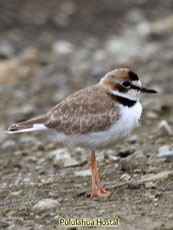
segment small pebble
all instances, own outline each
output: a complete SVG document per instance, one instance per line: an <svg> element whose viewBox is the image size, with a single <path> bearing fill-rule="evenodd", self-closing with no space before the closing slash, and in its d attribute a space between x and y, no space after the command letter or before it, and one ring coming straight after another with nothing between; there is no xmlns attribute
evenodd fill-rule
<svg viewBox="0 0 173 230"><path fill-rule="evenodd" d="M64 167L72 167L80 165L80 162L79 162L75 159L71 157L69 158L64 160Z"/></svg>
<svg viewBox="0 0 173 230"><path fill-rule="evenodd" d="M29 183L30 182L30 178L24 178L23 181L25 183Z"/></svg>
<svg viewBox="0 0 173 230"><path fill-rule="evenodd" d="M173 151L170 151L168 146L166 145L163 146L159 148L159 153L155 156L158 158L173 158Z"/></svg>
<svg viewBox="0 0 173 230"><path fill-rule="evenodd" d="M73 167L77 166L81 164L81 162L77 161L75 158L71 157L71 156L67 149L65 148L61 148L63 149L52 150L54 151L49 152L48 157L49 159L53 159L53 165L56 166L61 167L59 168L68 167Z"/></svg>
<svg viewBox="0 0 173 230"><path fill-rule="evenodd" d="M105 212L105 210L99 210L100 215L101 214L104 214Z"/></svg>
<svg viewBox="0 0 173 230"><path fill-rule="evenodd" d="M132 144L136 143L138 140L139 139L137 135L133 135L128 138L128 142Z"/></svg>
<svg viewBox="0 0 173 230"><path fill-rule="evenodd" d="M143 152L139 152L141 151L135 153L135 158L138 159L145 159L146 157Z"/></svg>
<svg viewBox="0 0 173 230"><path fill-rule="evenodd" d="M173 135L173 131L170 126L166 120L163 120L159 123L158 128L164 132L165 132L170 135Z"/></svg>
<svg viewBox="0 0 173 230"><path fill-rule="evenodd" d="M16 145L15 141L11 140L9 140L5 141L2 145L2 149L5 149L13 147Z"/></svg>
<svg viewBox="0 0 173 230"><path fill-rule="evenodd" d="M81 177L90 176L91 175L91 171L88 169L89 170L84 170L75 172L75 175L78 176L83 176Z"/></svg>
<svg viewBox="0 0 173 230"><path fill-rule="evenodd" d="M48 155L48 159L54 159L58 160L62 158L69 158L70 156L70 155L67 149L65 148L60 148L62 149L57 149L49 152Z"/></svg>
<svg viewBox="0 0 173 230"><path fill-rule="evenodd" d="M155 188L156 188L156 187L155 183L151 182L147 182L145 185L146 189Z"/></svg>
<svg viewBox="0 0 173 230"><path fill-rule="evenodd" d="M133 167L133 163L132 159L133 157L132 156L128 156L128 157L120 159L119 163L118 164L118 170L122 171L126 171L126 172L131 170Z"/></svg>
<svg viewBox="0 0 173 230"><path fill-rule="evenodd" d="M157 113L152 111L148 111L146 115L148 117L146 118L154 119L158 118L158 114Z"/></svg>
<svg viewBox="0 0 173 230"><path fill-rule="evenodd" d="M131 178L132 177L128 174L123 174L120 178L120 180L125 181L129 181Z"/></svg>
<svg viewBox="0 0 173 230"><path fill-rule="evenodd" d="M8 230L16 230L17 228L16 224L11 224L10 226L9 224Z"/></svg>
<svg viewBox="0 0 173 230"><path fill-rule="evenodd" d="M173 175L173 171L164 171L160 172L156 174L147 175L143 176L139 182L142 182L140 183L144 182L148 182L157 180L161 180L162 178L162 180L167 178L171 175Z"/></svg>
<svg viewBox="0 0 173 230"><path fill-rule="evenodd" d="M57 215L52 218L57 221L61 218L59 217L61 216Z"/></svg>
<svg viewBox="0 0 173 230"><path fill-rule="evenodd" d="M137 169L134 170L134 173L139 174L143 173L142 172L142 170L137 168Z"/></svg>
<svg viewBox="0 0 173 230"><path fill-rule="evenodd" d="M164 145L159 148L159 153L162 153L169 152L169 146L168 145Z"/></svg>
<svg viewBox="0 0 173 230"><path fill-rule="evenodd" d="M108 156L109 159L115 162L118 162L120 159L120 157L112 155Z"/></svg>
<svg viewBox="0 0 173 230"><path fill-rule="evenodd" d="M74 45L68 41L56 41L53 45L52 49L55 54L62 55L68 55L72 53L74 49Z"/></svg>
<svg viewBox="0 0 173 230"><path fill-rule="evenodd" d="M18 190L20 191L15 191L10 193L9 195L14 197L15 196L19 196L22 192L22 190Z"/></svg>
<svg viewBox="0 0 173 230"><path fill-rule="evenodd" d="M59 206L59 202L57 200L49 199L44 199L40 201L32 207L34 208L32 209L37 210L45 210L58 207Z"/></svg>

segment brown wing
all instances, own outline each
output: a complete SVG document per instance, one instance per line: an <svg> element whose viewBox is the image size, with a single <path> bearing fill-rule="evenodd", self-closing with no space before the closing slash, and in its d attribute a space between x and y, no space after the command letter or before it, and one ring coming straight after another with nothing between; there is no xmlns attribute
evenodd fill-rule
<svg viewBox="0 0 173 230"><path fill-rule="evenodd" d="M79 91L66 98L66 99L52 109L49 113L50 118L46 121L45 125L49 128L54 129L58 132L62 132L67 135L84 134L90 132L95 132L105 130L110 127L112 123L113 123L118 119L118 115L116 103L112 100L110 96L108 96L105 90L97 85Z"/></svg>

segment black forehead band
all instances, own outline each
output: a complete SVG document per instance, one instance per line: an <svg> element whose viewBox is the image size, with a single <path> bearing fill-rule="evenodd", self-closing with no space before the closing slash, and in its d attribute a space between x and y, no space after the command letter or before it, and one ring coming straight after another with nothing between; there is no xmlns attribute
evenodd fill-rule
<svg viewBox="0 0 173 230"><path fill-rule="evenodd" d="M137 74L133 73L135 72L129 71L129 76L131 80L136 81L140 79L138 77Z"/></svg>

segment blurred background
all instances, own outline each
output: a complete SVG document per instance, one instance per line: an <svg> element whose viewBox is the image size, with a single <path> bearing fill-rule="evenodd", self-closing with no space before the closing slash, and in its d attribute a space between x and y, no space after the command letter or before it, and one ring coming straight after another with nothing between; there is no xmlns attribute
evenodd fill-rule
<svg viewBox="0 0 173 230"><path fill-rule="evenodd" d="M47 112L50 108L75 91L98 82L107 72L115 68L126 67L137 73L144 85L159 91L158 95L146 95L141 98L144 109L140 127L136 129L131 140L120 147L121 151L132 147L142 154L144 160L141 167L147 170L146 161L150 155L158 153L160 148L167 145L167 150L172 149L173 106L173 0L73 0L11 0L0 0L0 143L1 147L0 166L2 176L2 185L4 193L9 193L9 186L14 187L12 181L21 176L15 184L16 187L21 183L31 183L26 181L18 183L26 176L32 181L47 175L56 175L57 171L53 167L53 162L46 158L48 152L56 149L57 145L52 143L54 139L53 134L39 133L9 136L3 132L10 124L27 119L33 116ZM26 200L30 199L28 194L32 194L35 200L40 199L40 194L33 195L33 189L25 191ZM112 158L106 167L109 174L109 164L116 158ZM113 165L111 171L111 175L115 175L115 169ZM19 216L23 215L18 206ZM104 158L99 165L105 164ZM7 205L7 212L12 208ZM163 166L157 165L159 171ZM88 167L86 161L83 168ZM159 219L164 218L162 213ZM163 165L167 169L168 165ZM4 203L4 195L2 201Z"/></svg>
<svg viewBox="0 0 173 230"><path fill-rule="evenodd" d="M50 107L58 102L74 91L92 84L96 82L107 72L115 68L122 67L126 67L130 68L138 74L144 84L159 89L162 93L169 94L172 92L173 36L173 18L172 11L173 5L171 0L127 0L110 1L104 0L81 1L79 0L72 1L40 0L35 1L29 0L22 0L4 1L0 0L0 48L0 99L1 112L0 117L2 126L36 114L46 112Z"/></svg>

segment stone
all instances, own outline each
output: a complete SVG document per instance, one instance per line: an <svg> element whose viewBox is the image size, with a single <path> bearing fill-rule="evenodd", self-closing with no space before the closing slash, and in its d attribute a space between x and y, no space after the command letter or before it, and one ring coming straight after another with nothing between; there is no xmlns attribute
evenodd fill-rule
<svg viewBox="0 0 173 230"><path fill-rule="evenodd" d="M58 221L61 217L58 215L56 215L52 218L56 221Z"/></svg>
<svg viewBox="0 0 173 230"><path fill-rule="evenodd" d="M20 191L15 191L10 193L9 195L15 197L21 195L22 191L23 190L18 190Z"/></svg>
<svg viewBox="0 0 173 230"><path fill-rule="evenodd" d="M118 170L123 171L128 171L132 170L132 169L134 166L134 155L130 155L130 156L123 158L121 158L118 164Z"/></svg>
<svg viewBox="0 0 173 230"><path fill-rule="evenodd" d="M87 170L76 171L75 173L75 176L83 176L81 177L90 176L91 175L91 171L89 169Z"/></svg>
<svg viewBox="0 0 173 230"><path fill-rule="evenodd" d="M128 138L128 142L132 144L136 143L139 139L137 135L133 135Z"/></svg>
<svg viewBox="0 0 173 230"><path fill-rule="evenodd" d="M15 141L11 140L9 140L5 141L2 145L2 149L6 149L15 147L16 143L15 145Z"/></svg>
<svg viewBox="0 0 173 230"><path fill-rule="evenodd" d="M152 165L159 164L166 161L166 158L157 158L157 155L152 156L154 155L150 156L147 162L147 165Z"/></svg>
<svg viewBox="0 0 173 230"><path fill-rule="evenodd" d="M142 169L138 168L134 170L134 171L135 174L133 175L137 174L141 174L142 173Z"/></svg>
<svg viewBox="0 0 173 230"><path fill-rule="evenodd" d="M173 135L173 131L170 126L166 120L162 120L159 124L158 126L159 127L157 128L163 132L165 132L170 135Z"/></svg>
<svg viewBox="0 0 173 230"><path fill-rule="evenodd" d="M160 153L156 156L159 158L164 158L168 159L169 158L173 158L173 151L168 151L170 152Z"/></svg>
<svg viewBox="0 0 173 230"><path fill-rule="evenodd" d="M64 167L72 167L80 165L80 162L75 159L71 157L64 160Z"/></svg>
<svg viewBox="0 0 173 230"><path fill-rule="evenodd" d="M59 148L61 149L57 149L49 152L48 154L48 158L50 159L59 160L63 158L69 158L70 156L70 155L67 149L65 148Z"/></svg>
<svg viewBox="0 0 173 230"><path fill-rule="evenodd" d="M139 184L140 183L146 182L159 180L168 178L170 175L173 175L173 171L163 171L158 173L153 175L154 174L149 175L145 175L142 179L139 180Z"/></svg>
<svg viewBox="0 0 173 230"><path fill-rule="evenodd" d="M164 145L160 147L159 150L159 154L167 152L169 152L169 146L168 145Z"/></svg>
<svg viewBox="0 0 173 230"><path fill-rule="evenodd" d="M126 181L130 181L131 180L131 176L130 175L125 173L126 174L123 174L120 178L120 180Z"/></svg>
<svg viewBox="0 0 173 230"><path fill-rule="evenodd" d="M154 119L158 118L158 114L156 112L152 111L148 111L146 114L147 118Z"/></svg>
<svg viewBox="0 0 173 230"><path fill-rule="evenodd" d="M99 154L96 158L96 161L99 162L104 162L105 159L103 154Z"/></svg>
<svg viewBox="0 0 173 230"><path fill-rule="evenodd" d="M35 210L39 210L41 211L49 209L58 207L59 206L59 202L57 200L49 199L44 199L38 202L38 203L33 206L34 211Z"/></svg>
<svg viewBox="0 0 173 230"><path fill-rule="evenodd" d="M147 182L145 185L146 189L155 188L156 188L156 187L155 183L151 182Z"/></svg>
<svg viewBox="0 0 173 230"><path fill-rule="evenodd" d="M61 167L59 168L68 167L74 167L80 165L81 163L74 158L72 157L71 156L67 149L65 148L61 148L63 149L54 150L49 153L48 156L49 159L53 159L53 165L56 166Z"/></svg>
<svg viewBox="0 0 173 230"><path fill-rule="evenodd" d="M113 155L108 155L108 157L111 161L118 162L120 159L120 157Z"/></svg>
<svg viewBox="0 0 173 230"><path fill-rule="evenodd" d="M56 41L53 45L52 49L55 54L60 55L67 55L71 54L74 50L74 45L68 41Z"/></svg>
<svg viewBox="0 0 173 230"><path fill-rule="evenodd" d="M171 151L169 150L169 146L165 145L159 148L159 153L155 156L158 158L167 158L165 159L169 158L173 158L173 151Z"/></svg>
<svg viewBox="0 0 173 230"><path fill-rule="evenodd" d="M103 209L99 210L99 214L101 214L101 215L105 213L105 211L106 210Z"/></svg>

